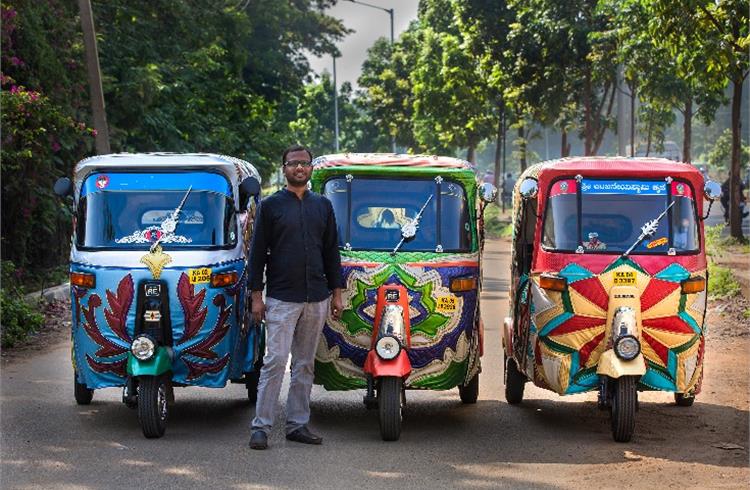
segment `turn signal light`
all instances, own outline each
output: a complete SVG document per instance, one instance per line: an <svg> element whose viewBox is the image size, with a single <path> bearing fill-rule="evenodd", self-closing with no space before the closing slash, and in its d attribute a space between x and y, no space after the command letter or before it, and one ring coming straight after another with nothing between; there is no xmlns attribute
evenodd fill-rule
<svg viewBox="0 0 750 490"><path fill-rule="evenodd" d="M85 288L94 288L96 283L94 274L77 272L70 272L70 281L71 285L73 285Z"/></svg>
<svg viewBox="0 0 750 490"><path fill-rule="evenodd" d="M455 278L451 280L450 287L450 292L463 292L475 290L477 287L477 277L463 277L461 278Z"/></svg>
<svg viewBox="0 0 750 490"><path fill-rule="evenodd" d="M561 292L566 290L567 284L567 280L561 277L548 275L541 275L539 284L541 288L548 290L556 291Z"/></svg>
<svg viewBox="0 0 750 490"><path fill-rule="evenodd" d="M211 286L216 288L219 287L225 287L233 285L237 282L237 274L234 270L230 272L228 272L213 274L211 276Z"/></svg>
<svg viewBox="0 0 750 490"><path fill-rule="evenodd" d="M681 289L683 294L694 294L705 290L705 278L701 276L696 276L682 281L681 285Z"/></svg>

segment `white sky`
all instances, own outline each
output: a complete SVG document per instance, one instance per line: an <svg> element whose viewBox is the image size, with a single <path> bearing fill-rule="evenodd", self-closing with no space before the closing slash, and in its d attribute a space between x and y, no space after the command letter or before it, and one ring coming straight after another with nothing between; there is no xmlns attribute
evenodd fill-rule
<svg viewBox="0 0 750 490"><path fill-rule="evenodd" d="M380 37L390 38L390 17L387 12L370 7L352 3L346 0L338 0L337 6L327 10L327 14L342 20L346 27L355 31L347 36L337 45L342 56L336 60L338 85L347 80L356 88L356 81L360 74L362 64L366 57L366 51ZM411 21L417 19L418 0L361 0L367 3L387 9L394 8L394 35L397 40L399 34L405 30ZM324 71L332 72L332 59L329 55L321 59L312 55L308 56L312 70L317 73Z"/></svg>

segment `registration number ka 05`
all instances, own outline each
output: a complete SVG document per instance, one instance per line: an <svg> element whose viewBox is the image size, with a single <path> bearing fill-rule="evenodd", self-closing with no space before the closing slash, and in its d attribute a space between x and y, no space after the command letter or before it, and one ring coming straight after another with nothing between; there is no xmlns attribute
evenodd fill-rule
<svg viewBox="0 0 750 490"><path fill-rule="evenodd" d="M636 272L632 271L620 271L614 273L614 286L630 286L636 284Z"/></svg>
<svg viewBox="0 0 750 490"><path fill-rule="evenodd" d="M435 310L441 313L453 313L457 310L458 306L458 302L456 296L438 296Z"/></svg>
<svg viewBox="0 0 750 490"><path fill-rule="evenodd" d="M190 284L208 283L210 280L212 269L210 268L200 268L196 269L188 269Z"/></svg>

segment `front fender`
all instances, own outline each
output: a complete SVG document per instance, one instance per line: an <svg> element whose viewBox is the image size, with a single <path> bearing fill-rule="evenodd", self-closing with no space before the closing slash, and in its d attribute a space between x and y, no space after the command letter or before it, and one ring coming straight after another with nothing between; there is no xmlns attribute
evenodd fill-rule
<svg viewBox="0 0 750 490"><path fill-rule="evenodd" d="M364 372L371 375L375 378L387 376L391 376L403 378L407 377L411 372L411 365L406 352L403 348L397 357L391 360L382 360L373 349L369 351L364 365Z"/></svg>
<svg viewBox="0 0 750 490"><path fill-rule="evenodd" d="M625 376L643 376L646 372L646 362L641 352L635 359L629 361L621 360L615 353L613 349L605 351L600 357L597 367L597 374L606 376L615 379Z"/></svg>
<svg viewBox="0 0 750 490"><path fill-rule="evenodd" d="M135 358L130 352L128 353L127 368L128 375L136 377L139 376L157 376L162 374L171 370L172 364L170 353L166 347L158 347L153 357L146 361L141 361Z"/></svg>

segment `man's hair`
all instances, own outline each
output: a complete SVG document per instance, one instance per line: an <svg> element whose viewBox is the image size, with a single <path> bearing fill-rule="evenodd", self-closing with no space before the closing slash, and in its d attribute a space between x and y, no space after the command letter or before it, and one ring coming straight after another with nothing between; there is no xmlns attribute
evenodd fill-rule
<svg viewBox="0 0 750 490"><path fill-rule="evenodd" d="M286 158L289 153L299 151L305 151L309 155L311 162L313 159L313 154L309 149L304 146L298 144L294 144L285 149L282 155L282 164L286 162Z"/></svg>

